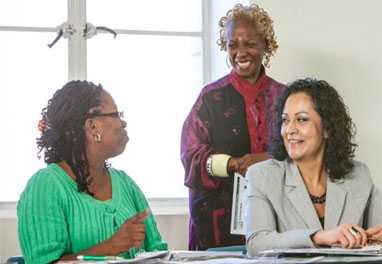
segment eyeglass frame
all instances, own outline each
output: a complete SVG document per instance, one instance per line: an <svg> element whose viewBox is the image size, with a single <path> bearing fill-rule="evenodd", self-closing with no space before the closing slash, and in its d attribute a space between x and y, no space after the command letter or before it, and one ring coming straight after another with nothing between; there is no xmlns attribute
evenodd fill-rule
<svg viewBox="0 0 382 264"><path fill-rule="evenodd" d="M114 111L116 112L102 113L90 113L86 114L86 118L103 117L109 117L118 118L123 121L124 121L124 112L122 111Z"/></svg>

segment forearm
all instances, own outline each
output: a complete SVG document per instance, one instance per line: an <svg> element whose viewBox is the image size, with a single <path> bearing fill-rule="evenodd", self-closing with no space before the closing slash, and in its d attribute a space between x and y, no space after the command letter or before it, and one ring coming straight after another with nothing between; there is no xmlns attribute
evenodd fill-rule
<svg viewBox="0 0 382 264"><path fill-rule="evenodd" d="M274 249L289 248L311 248L315 246L311 239L311 235L318 231L315 229L300 229L298 230L293 230L280 233L275 231L258 231L249 236L247 240L247 248L249 256L253 256L264 250Z"/></svg>
<svg viewBox="0 0 382 264"><path fill-rule="evenodd" d="M66 254L61 257L60 260L76 260L78 256L82 255L103 256L115 256L120 254L121 252L122 251L117 248L112 246L113 245L107 239L99 244L82 251L78 252L75 254Z"/></svg>

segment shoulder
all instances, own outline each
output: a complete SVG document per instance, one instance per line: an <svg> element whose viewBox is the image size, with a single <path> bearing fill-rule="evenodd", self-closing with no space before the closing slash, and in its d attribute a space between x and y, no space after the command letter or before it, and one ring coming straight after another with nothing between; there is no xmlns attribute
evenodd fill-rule
<svg viewBox="0 0 382 264"><path fill-rule="evenodd" d="M257 163L249 167L246 174L246 178L249 184L255 184L259 188L263 189L264 188L275 187L276 185L280 185L284 182L286 167L286 161L279 161L274 159L270 159L265 161Z"/></svg>
<svg viewBox="0 0 382 264"><path fill-rule="evenodd" d="M217 80L206 85L202 90L201 95L204 95L208 93L217 89L232 85L228 74Z"/></svg>
<svg viewBox="0 0 382 264"><path fill-rule="evenodd" d="M113 179L113 182L115 182L120 186L126 191L134 191L139 190L140 192L140 189L136 183L125 171L116 169L114 168L109 168L110 175Z"/></svg>
<svg viewBox="0 0 382 264"><path fill-rule="evenodd" d="M350 190L357 190L357 192L364 190L367 191L371 189L373 185L373 181L371 177L369 169L366 164L363 163L359 161L354 160L353 163L354 166L351 172L347 175L346 176L344 180L344 185Z"/></svg>
<svg viewBox="0 0 382 264"><path fill-rule="evenodd" d="M284 90L286 87L286 85L272 78L267 75L266 76L266 83L269 88L280 91L280 92Z"/></svg>
<svg viewBox="0 0 382 264"><path fill-rule="evenodd" d="M50 164L45 168L41 169L34 174L32 176L28 181L28 182L24 191L25 192L32 191L37 189L48 190L44 188L48 188L49 190L56 189L60 188L62 186L60 182L61 182L60 177L61 177L60 172L56 170L55 166L58 166L55 164ZM50 192L45 192L48 193L52 193Z"/></svg>
<svg viewBox="0 0 382 264"><path fill-rule="evenodd" d="M64 199L67 193L65 189L68 188L76 188L74 181L72 186L68 184L65 178L60 175L58 169L57 171L54 164L50 164L45 168L41 169L34 174L29 180L24 190L21 194L18 203L18 210L23 206L29 206L34 203L38 204L43 207L47 205L52 206L60 204Z"/></svg>
<svg viewBox="0 0 382 264"><path fill-rule="evenodd" d="M198 112L205 107L213 102L216 103L216 101L222 101L219 99L223 96L222 95L221 93L225 91L225 92L229 91L234 90L229 75L227 75L219 79L204 86L199 95L193 107L194 110L196 110L195 113Z"/></svg>

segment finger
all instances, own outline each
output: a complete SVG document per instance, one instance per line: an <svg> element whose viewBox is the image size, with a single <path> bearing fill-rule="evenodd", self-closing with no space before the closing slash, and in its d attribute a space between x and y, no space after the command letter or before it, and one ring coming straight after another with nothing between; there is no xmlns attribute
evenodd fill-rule
<svg viewBox="0 0 382 264"><path fill-rule="evenodd" d="M145 233L145 225L143 224L135 224L131 227L134 233Z"/></svg>
<svg viewBox="0 0 382 264"><path fill-rule="evenodd" d="M371 236L371 238L376 239L382 239L382 230L380 230L380 231Z"/></svg>
<svg viewBox="0 0 382 264"><path fill-rule="evenodd" d="M348 244L347 248L353 248L355 246L356 242L356 240L354 236L349 230L349 228L345 228L343 231L343 235L344 235L348 242Z"/></svg>
<svg viewBox="0 0 382 264"><path fill-rule="evenodd" d="M360 242L359 240L360 246L366 246L367 242L367 235L365 230L361 227L357 225L354 225L353 227L356 231L357 229L357 236L361 237L360 238Z"/></svg>
<svg viewBox="0 0 382 264"><path fill-rule="evenodd" d="M356 227L352 225L352 226L349 227L349 231L354 238L355 240L355 244L353 246L354 248L358 248L362 247L361 241L362 239L361 235L359 230L355 228Z"/></svg>
<svg viewBox="0 0 382 264"><path fill-rule="evenodd" d="M148 208L145 209L145 210L137 214L133 217L128 220L129 221L130 221L134 223L140 223L144 221L151 213L151 210Z"/></svg>
<svg viewBox="0 0 382 264"><path fill-rule="evenodd" d="M372 236L380 231L381 230L377 227L370 227L372 228L368 228L366 231L366 232L368 236Z"/></svg>
<svg viewBox="0 0 382 264"><path fill-rule="evenodd" d="M348 242L348 241L343 234L340 234L339 242L342 248L347 248L349 243Z"/></svg>

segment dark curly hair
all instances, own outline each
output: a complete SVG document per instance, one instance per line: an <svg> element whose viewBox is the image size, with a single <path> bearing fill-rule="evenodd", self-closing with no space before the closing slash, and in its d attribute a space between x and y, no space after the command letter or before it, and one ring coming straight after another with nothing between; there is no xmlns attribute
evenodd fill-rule
<svg viewBox="0 0 382 264"><path fill-rule="evenodd" d="M88 159L86 153L86 138L84 129L84 125L90 110L100 105L101 101L101 96L103 89L101 85L96 85L90 82L84 81L70 81L57 91L49 101L47 107L43 108L41 113L45 127L42 132L41 137L37 138L38 154L40 158L40 152L44 152L44 161L48 164L66 161L76 176L76 181L79 192L86 192L91 194L88 189L89 179L88 181L89 172ZM100 111L94 110L92 114Z"/></svg>
<svg viewBox="0 0 382 264"><path fill-rule="evenodd" d="M279 98L276 107L276 119L273 128L273 139L270 146L270 153L276 160L284 160L289 158L280 132L282 124L282 115L286 101L290 95L298 93L304 93L310 97L316 111L319 115L322 121L323 127L327 132L328 136L324 153L324 164L331 180L336 180L344 178L353 169L353 163L354 153L357 146L353 141L355 133L355 126L341 97L335 89L325 81L308 78L297 80L287 85L287 87Z"/></svg>

